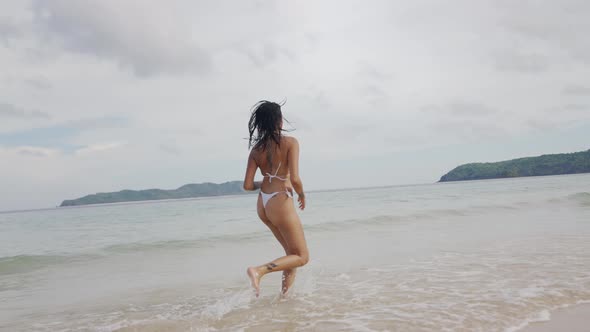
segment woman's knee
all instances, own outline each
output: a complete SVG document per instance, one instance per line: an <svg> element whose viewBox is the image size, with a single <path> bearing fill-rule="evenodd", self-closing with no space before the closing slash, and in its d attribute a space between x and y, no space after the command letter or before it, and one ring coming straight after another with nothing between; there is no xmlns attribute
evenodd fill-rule
<svg viewBox="0 0 590 332"><path fill-rule="evenodd" d="M294 255L299 256L301 266L306 265L309 261L309 254L307 250L301 251L303 250L287 250L287 254L290 255Z"/></svg>
<svg viewBox="0 0 590 332"><path fill-rule="evenodd" d="M309 261L309 255L306 251L305 253L299 255L301 260L302 266L307 264Z"/></svg>

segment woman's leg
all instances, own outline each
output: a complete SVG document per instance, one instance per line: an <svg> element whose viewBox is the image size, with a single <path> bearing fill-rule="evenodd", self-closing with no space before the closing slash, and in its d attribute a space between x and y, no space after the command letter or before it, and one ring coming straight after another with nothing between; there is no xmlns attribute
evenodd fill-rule
<svg viewBox="0 0 590 332"><path fill-rule="evenodd" d="M284 249L287 254L288 248L286 242L283 238L280 232L276 226L274 226L266 215L266 212L263 206L261 196L259 195L257 206L257 212L259 217L264 224L267 225L275 237Z"/></svg>
<svg viewBox="0 0 590 332"><path fill-rule="evenodd" d="M286 255L290 254L289 249L285 240L277 227L273 225L266 215L266 213L260 195L259 196L257 206L258 215L265 225L267 225L273 234L284 249ZM289 290L295 279L296 269L296 268L283 270L282 282L281 287L281 291L284 295Z"/></svg>
<svg viewBox="0 0 590 332"><path fill-rule="evenodd" d="M288 249L288 254L263 265L248 268L248 274L252 281L252 284L258 295L259 291L259 279L267 273L279 271L291 270L297 267L305 265L309 261L309 256L302 226L294 206L292 199L285 194L280 194L270 199L265 210L265 215L278 230L285 242ZM287 280L285 285L287 289L290 285Z"/></svg>

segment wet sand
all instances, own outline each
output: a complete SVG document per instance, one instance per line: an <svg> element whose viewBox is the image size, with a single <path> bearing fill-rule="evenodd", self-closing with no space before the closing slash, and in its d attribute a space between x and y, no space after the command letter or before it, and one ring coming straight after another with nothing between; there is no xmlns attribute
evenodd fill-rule
<svg viewBox="0 0 590 332"><path fill-rule="evenodd" d="M532 323L518 332L553 332L557 331L580 332L586 332L590 331L590 304L584 304L558 310L551 313L551 318L549 321Z"/></svg>

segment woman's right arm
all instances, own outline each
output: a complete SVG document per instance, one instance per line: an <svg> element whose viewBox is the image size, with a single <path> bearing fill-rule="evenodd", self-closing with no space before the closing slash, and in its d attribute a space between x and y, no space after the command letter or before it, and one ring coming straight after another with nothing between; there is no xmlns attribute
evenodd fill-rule
<svg viewBox="0 0 590 332"><path fill-rule="evenodd" d="M257 167L258 167L255 160L253 156L253 153L251 152L248 158L247 166L243 185L244 190L250 191L255 190L260 188L260 183L258 182L254 182L254 179Z"/></svg>
<svg viewBox="0 0 590 332"><path fill-rule="evenodd" d="M296 138L292 138L292 143L288 153L289 162L289 166L290 180L292 185L294 189L298 195L299 207L303 210L305 207L305 194L304 194L302 181L299 175L299 144Z"/></svg>

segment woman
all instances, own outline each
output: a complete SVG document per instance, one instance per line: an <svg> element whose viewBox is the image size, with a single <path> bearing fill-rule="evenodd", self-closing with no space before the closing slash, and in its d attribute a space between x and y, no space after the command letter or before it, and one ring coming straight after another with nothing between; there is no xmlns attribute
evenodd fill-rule
<svg viewBox="0 0 590 332"><path fill-rule="evenodd" d="M295 138L281 135L283 123L281 105L267 101L261 101L254 106L249 122L249 148L252 148L248 160L244 183L244 190L253 190L260 189L257 205L258 216L270 229L285 251L285 255L263 265L248 267L247 273L258 298L260 291L259 287L260 279L267 273L283 271L281 292L285 294L290 288L294 281L296 268L304 265L308 262L309 256L302 226L293 203L293 188L298 196L299 207L302 211L305 207L305 196L298 166L299 158L299 144ZM254 182L255 173L259 167L264 177L262 182Z"/></svg>

